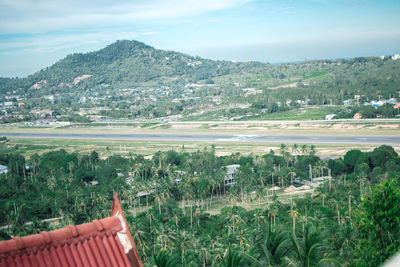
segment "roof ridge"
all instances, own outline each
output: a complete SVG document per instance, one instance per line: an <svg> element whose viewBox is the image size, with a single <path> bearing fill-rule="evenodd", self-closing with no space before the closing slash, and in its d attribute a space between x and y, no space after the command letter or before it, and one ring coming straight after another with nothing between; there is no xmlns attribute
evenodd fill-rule
<svg viewBox="0 0 400 267"><path fill-rule="evenodd" d="M21 237L16 237L7 241L0 241L0 267L15 266L90 266L108 266L143 267L143 266L132 237L116 192L114 192L113 201L113 207L110 217L75 226L70 225L63 228L51 231L44 231L38 234Z"/></svg>
<svg viewBox="0 0 400 267"><path fill-rule="evenodd" d="M78 236L74 238L50 242L49 244L40 243L40 244L27 247L20 248L17 250L12 250L0 253L0 260L9 256L13 256L26 254L29 255L32 253L37 254L37 252L42 250L49 249L51 246L55 249L60 246L63 247L67 245L82 243L85 241L89 241L92 237L94 239L97 237L104 238L106 235L107 237L112 235L115 236L117 235L117 231L111 230L105 230L105 231L93 233L94 234L87 234Z"/></svg>
<svg viewBox="0 0 400 267"><path fill-rule="evenodd" d="M46 247L50 244L55 247L62 243L66 243L69 241L73 242L73 240L78 238L87 239L94 235L101 234L102 236L105 234L113 234L122 230L122 226L118 217L113 216L98 220L94 220L91 222L75 226L74 225L70 225L63 228L51 231L43 231L38 234L21 237L15 237L10 240L0 242L0 255L7 252L40 246Z"/></svg>

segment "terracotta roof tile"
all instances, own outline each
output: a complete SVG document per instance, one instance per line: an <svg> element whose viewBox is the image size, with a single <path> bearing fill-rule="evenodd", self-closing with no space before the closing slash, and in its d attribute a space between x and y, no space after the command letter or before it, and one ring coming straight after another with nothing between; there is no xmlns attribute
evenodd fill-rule
<svg viewBox="0 0 400 267"><path fill-rule="evenodd" d="M80 266L84 267L95 266L103 267L114 266L128 266L141 267L142 264L128 227L116 194L114 194L113 208L110 217L75 226L71 225L61 229L23 237L15 237L10 240L0 242L0 267L41 266Z"/></svg>

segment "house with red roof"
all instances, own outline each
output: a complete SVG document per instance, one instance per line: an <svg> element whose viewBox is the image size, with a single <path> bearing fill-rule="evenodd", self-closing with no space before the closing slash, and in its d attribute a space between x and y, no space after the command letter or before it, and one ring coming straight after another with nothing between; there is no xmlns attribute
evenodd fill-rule
<svg viewBox="0 0 400 267"><path fill-rule="evenodd" d="M0 267L22 266L26 267L41 266L58 266L107 267L114 266L139 267L143 266L127 224L126 220L116 193L114 193L113 199L113 203L110 217L75 226L71 225L64 228L48 232L44 231L38 234L21 237L15 237L10 240L0 242Z"/></svg>

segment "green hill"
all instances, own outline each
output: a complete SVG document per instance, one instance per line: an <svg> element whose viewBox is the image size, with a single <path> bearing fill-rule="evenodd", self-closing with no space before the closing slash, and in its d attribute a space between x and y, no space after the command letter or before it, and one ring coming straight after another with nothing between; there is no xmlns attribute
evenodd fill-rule
<svg viewBox="0 0 400 267"><path fill-rule="evenodd" d="M122 40L114 43L100 50L88 53L77 53L68 56L49 67L41 70L25 78L0 78L0 100L7 101L5 95L21 95L29 105L19 108L28 113L33 108L49 108L58 110L60 114L71 113L71 108L76 111L80 107L91 107L100 105L113 111L101 113L107 117L120 118L133 118L151 116L157 117L182 113L186 116L208 106L217 107L219 118L246 117L261 118L263 113L274 113L298 108L303 105L339 105L345 100L358 98L359 102L399 97L400 85L400 60L394 60L390 57L362 57L350 59L319 60L273 65L267 63L249 62L216 61L187 55L177 52L156 49L141 42ZM51 95L56 100L48 102L43 96ZM246 106L250 105L250 109L234 108L238 106ZM82 98L91 98L90 102L81 101ZM21 117L18 109L15 116Z"/></svg>
<svg viewBox="0 0 400 267"><path fill-rule="evenodd" d="M12 79L2 78L0 81L1 92L4 93L12 87L18 87L23 90L27 90L37 82L46 81L46 84L42 84L40 88L57 88L68 87L83 88L101 85L112 85L116 88L127 86L134 86L141 85L147 82L154 82L162 84L169 83L172 81L185 82L195 82L223 75L235 73L244 73L248 71L255 73L262 73L272 66L268 64L256 63L233 63L229 61L215 61L186 55L181 53L156 49L141 42L122 40L114 43L100 50L84 54L80 53L69 55L53 65L23 79ZM83 75L91 75L90 79L78 85L73 84L75 78Z"/></svg>

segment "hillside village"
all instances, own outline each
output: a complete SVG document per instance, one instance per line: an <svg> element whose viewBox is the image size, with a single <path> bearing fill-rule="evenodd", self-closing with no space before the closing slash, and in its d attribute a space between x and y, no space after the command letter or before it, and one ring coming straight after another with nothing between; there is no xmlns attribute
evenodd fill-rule
<svg viewBox="0 0 400 267"><path fill-rule="evenodd" d="M196 89L205 87L201 84L190 84L179 94L167 86L156 88L145 88L113 90L106 90L103 94L90 90L81 95L71 94L59 94L46 95L38 99L33 100L21 95L7 95L0 101L1 109L1 114L0 118L3 123L12 122L24 122L28 125L47 125L66 126L73 122L106 122L118 120L132 120L144 122L165 121L173 121L185 119L206 113L232 109L239 110L240 115L234 114L225 114L219 119L224 120L238 120L248 117L254 117L269 111L265 108L259 109L253 108L252 104L247 102L241 103L231 103L228 96L214 95L199 97ZM360 99L369 99L364 95L355 95L354 98L344 100L341 104L337 105L326 104L330 107L335 106L350 110L355 107L370 106L377 110L385 105L393 109L392 115L386 116L379 115L376 117L393 117L399 114L400 102L395 98L375 100L361 103ZM277 109L283 106L288 110L309 107L317 107L321 105L311 105L311 99L297 100L287 99L283 104L280 100L275 102ZM245 97L251 92L262 94L262 90L249 89L247 88L238 96ZM340 118L337 114L327 114L324 118L328 120ZM67 107L61 107L60 103L67 99L73 99ZM219 90L219 85L206 86L208 90ZM352 117L356 119L364 118L357 111ZM53 108L40 108L45 105L53 106Z"/></svg>
<svg viewBox="0 0 400 267"><path fill-rule="evenodd" d="M224 61L214 61L192 57L174 52L158 50L135 41L119 41L101 50L87 54L74 54L46 69L22 79L0 79L0 118L2 123L25 122L29 125L40 125L53 124L62 126L76 122L108 122L122 120L150 122L155 121L169 121L208 118L215 120L236 120L261 119L269 114L307 108L330 107L337 107L335 118L353 118L356 113L361 114L358 118L393 117L399 114L400 76L394 70L400 63L397 55L390 57L373 57L331 61L327 60L311 61L273 65L255 62L239 63ZM101 73L91 63L91 58L106 57L111 50L120 52L112 60L116 61L120 57L127 57L136 64L130 71L126 69L121 70L127 77L112 71L106 75L110 78L102 78ZM161 67L146 65L149 58ZM332 112L327 111L318 118L323 119ZM84 68L77 63L83 59L86 59ZM138 75L135 68L140 68L144 77ZM103 63L104 69L109 66L108 61ZM362 106L373 106L376 111L367 108ZM169 63L177 66L174 72Z"/></svg>

